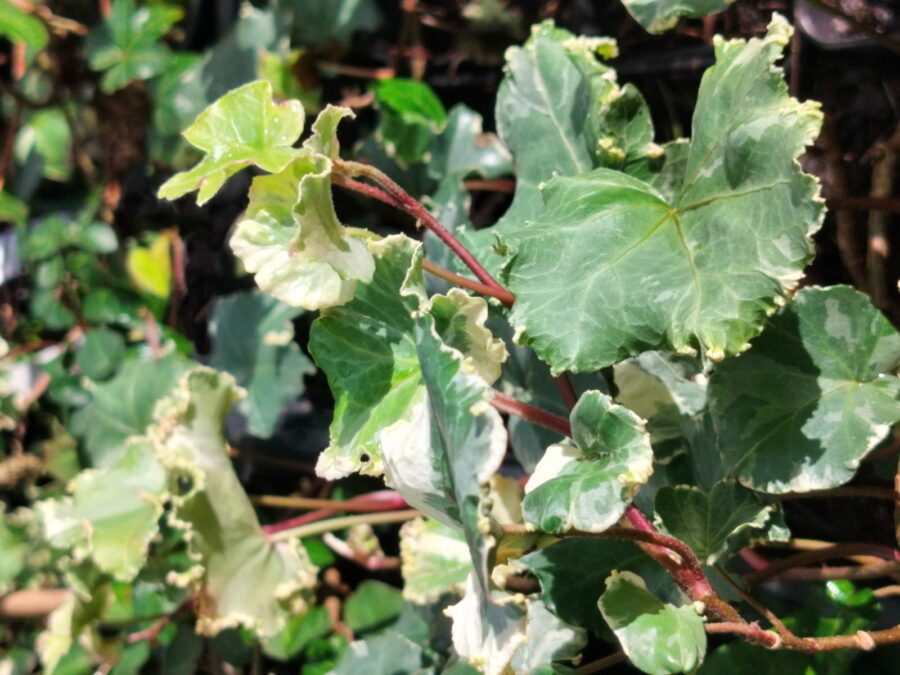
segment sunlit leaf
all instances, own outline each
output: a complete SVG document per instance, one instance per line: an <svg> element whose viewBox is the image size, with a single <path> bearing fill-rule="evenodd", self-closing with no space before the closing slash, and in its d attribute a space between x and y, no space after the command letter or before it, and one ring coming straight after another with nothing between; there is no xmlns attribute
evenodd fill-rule
<svg viewBox="0 0 900 675"><path fill-rule="evenodd" d="M402 595L407 601L418 604L436 603L444 593L461 594L472 566L472 562L464 535L460 530L433 519L416 519L405 524L400 530L400 552L402 564L401 570L404 582Z"/></svg>
<svg viewBox="0 0 900 675"><path fill-rule="evenodd" d="M198 189L197 202L202 205L216 194L228 178L246 166L255 165L271 173L282 171L297 157L298 151L291 147L302 133L305 117L303 107L296 101L287 101L277 105L273 100L271 83L258 81L243 86L224 95L200 114L195 122L182 133L188 142L205 153L203 159L190 170L176 174L159 188L159 197L172 200Z"/></svg>
<svg viewBox="0 0 900 675"><path fill-rule="evenodd" d="M367 234L344 227L337 218L332 198L330 176L333 158L338 152L336 128L341 119L352 114L348 109L329 106L320 115L313 126L314 135L307 140L292 162L277 174L255 178L250 190L250 203L243 219L239 222L231 239L231 247L248 272L254 273L257 286L290 306L316 310L344 304L352 298L358 282L370 282L374 269L374 261L366 245Z"/></svg>
<svg viewBox="0 0 900 675"><path fill-rule="evenodd" d="M46 537L54 547L73 550L76 556L89 556L100 569L123 581L131 581L146 563L148 544L158 530L157 522L163 511L164 495L168 486L166 474L155 458L153 450L146 441L138 440L129 443L119 460L105 468L82 472L69 487L73 496L57 500L39 502Z"/></svg>
<svg viewBox="0 0 900 675"><path fill-rule="evenodd" d="M715 370L710 383L710 401L726 468L752 489L775 493L824 489L840 485L852 479L861 459L885 437L892 424L900 420L900 380L893 373L900 362L900 334L864 295L846 286L802 289L772 320L748 352L725 362Z"/></svg>
<svg viewBox="0 0 900 675"><path fill-rule="evenodd" d="M86 454L93 466L104 467L113 465L120 459L125 450L124 440L133 435L143 435L152 420L156 403L173 389L179 376L186 368L188 364L184 359L171 355L155 361L128 361L114 378L95 387L92 392L92 402L76 413L73 423L73 431L82 436Z"/></svg>
<svg viewBox="0 0 900 675"><path fill-rule="evenodd" d="M138 289L162 300L167 300L171 291L173 273L170 248L171 244L169 237L161 234L154 237L148 246L136 244L129 246L126 258L126 267L130 277Z"/></svg>
<svg viewBox="0 0 900 675"><path fill-rule="evenodd" d="M335 415L331 428L331 446L320 456L317 471L331 480L355 471L378 476L383 470L384 435L395 422L413 419L425 396L422 369L416 349L413 314L425 299L420 263L421 245L405 237L395 236L373 246L376 267L371 282L359 286L352 302L328 310L314 323L309 347L316 362L326 373L336 401ZM447 296L436 296L431 303L439 322L438 329L445 331L447 340L466 354L472 367L488 379L497 377L505 351L484 327L486 304L458 290Z"/></svg>
<svg viewBox="0 0 900 675"><path fill-rule="evenodd" d="M671 200L650 185L623 173L604 169L550 179L542 193L545 207L538 218L508 233L507 241L514 253L508 284L518 298L511 317L524 343L533 347L555 370L591 371L652 348L692 354L699 351L712 362L739 351L759 332L766 317L796 285L811 254L810 235L820 227L823 213L816 180L802 172L796 158L817 134L821 118L817 104L790 99L780 68L773 67L793 31L784 19L776 15L764 39L716 41L716 64L703 77L694 118L694 129L683 179ZM573 288L579 289L577 302L571 301Z"/></svg>
<svg viewBox="0 0 900 675"><path fill-rule="evenodd" d="M173 525L187 530L191 554L197 564L178 581L199 591L197 630L202 634L215 635L227 628L242 626L264 639L275 635L284 629L288 616L305 612L308 592L316 584L316 571L301 544L295 540L271 542L261 530L256 514L231 463L224 435L225 418L232 406L243 395L231 376L200 366L184 375L171 395L157 406L154 426L147 431L159 460L167 471L175 505Z"/></svg>

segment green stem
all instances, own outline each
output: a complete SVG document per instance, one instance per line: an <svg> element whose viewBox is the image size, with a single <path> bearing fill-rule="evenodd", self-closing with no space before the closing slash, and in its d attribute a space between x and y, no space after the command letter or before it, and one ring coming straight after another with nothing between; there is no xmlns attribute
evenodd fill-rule
<svg viewBox="0 0 900 675"><path fill-rule="evenodd" d="M361 514L330 519L280 531L271 535L268 539L273 542L282 541L293 538L300 538L314 536L328 532L345 529L362 524L374 525L403 522L422 515L419 511L412 509L399 511Z"/></svg>

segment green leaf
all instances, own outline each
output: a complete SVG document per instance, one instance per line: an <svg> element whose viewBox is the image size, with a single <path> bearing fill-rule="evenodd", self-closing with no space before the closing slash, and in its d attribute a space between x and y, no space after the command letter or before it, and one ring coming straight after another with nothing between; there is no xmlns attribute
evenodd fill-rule
<svg viewBox="0 0 900 675"><path fill-rule="evenodd" d="M327 611L323 606L311 607L307 613L301 616L292 616L288 618L286 627L264 645L266 655L281 661L286 661L290 660L300 653L315 640L325 637L332 631L331 622Z"/></svg>
<svg viewBox="0 0 900 675"><path fill-rule="evenodd" d="M6 514L0 513L0 595L16 588L16 581L20 573L25 570L28 563L28 556L31 548L26 530L11 521Z"/></svg>
<svg viewBox="0 0 900 675"><path fill-rule="evenodd" d="M713 650L700 670L700 675L758 675L763 672L769 675L811 675L820 672L814 668L816 657L804 653L781 650L775 653L769 650L740 641L735 641Z"/></svg>
<svg viewBox="0 0 900 675"><path fill-rule="evenodd" d="M664 603L648 591L642 579L631 572L614 573L608 578L606 590L600 598L598 605L603 616L615 634L631 663L640 670L651 675L663 675L693 671L702 663L706 648L706 638L703 619L693 605L678 607Z"/></svg>
<svg viewBox="0 0 900 675"><path fill-rule="evenodd" d="M397 619L403 609L404 603L400 590L376 580L366 580L360 584L344 605L344 620L348 626L355 634L378 630Z"/></svg>
<svg viewBox="0 0 900 675"><path fill-rule="evenodd" d="M609 396L592 390L581 397L571 414L573 441L566 441L549 447L525 487L526 494L522 507L525 520L546 532L561 533L572 529L600 532L615 524L622 515L638 488L651 476L653 454L643 421L627 409L613 403Z"/></svg>
<svg viewBox="0 0 900 675"><path fill-rule="evenodd" d="M65 182L70 178L73 164L71 156L71 129L64 112L61 108L52 107L30 112L24 116L23 123L17 134L14 147L16 160L23 164L29 161L33 155L37 158L42 176L58 182Z"/></svg>
<svg viewBox="0 0 900 675"><path fill-rule="evenodd" d="M99 569L122 581L132 581L145 564L150 541L158 531L158 520L163 511L164 496L167 486L166 474L155 458L152 448L146 441L137 440L129 443L118 461L106 468L82 472L70 485L71 497L39 502L46 537L53 547L72 550L77 559L88 555Z"/></svg>
<svg viewBox="0 0 900 675"><path fill-rule="evenodd" d="M28 211L28 205L9 192L0 190L0 222L9 222L19 227L23 227L27 221Z"/></svg>
<svg viewBox="0 0 900 675"><path fill-rule="evenodd" d="M188 365L188 361L172 355L153 361L127 361L117 375L112 379L96 386L92 393L92 402L74 414L72 426L82 438L87 456L94 467L111 466L119 460L125 451L125 440L132 435L143 435L153 419L155 404L173 389L179 377Z"/></svg>
<svg viewBox="0 0 900 675"><path fill-rule="evenodd" d="M20 9L9 2L5 2L0 7L0 34L12 42L20 42L32 47L42 49L48 43L49 37L47 30L42 21L31 14Z"/></svg>
<svg viewBox="0 0 900 675"><path fill-rule="evenodd" d="M735 0L622 0L623 4L638 23L651 33L662 33L674 27L682 17L698 18L725 10Z"/></svg>
<svg viewBox="0 0 900 675"><path fill-rule="evenodd" d="M299 151L291 147L303 131L305 115L302 105L296 101L286 101L278 105L272 101L272 85L265 81L257 81L243 86L228 93L204 110L193 124L184 131L183 135L190 144L204 152L204 158L190 170L176 174L161 186L158 193L160 198L172 200L198 189L197 203L202 205L216 194L228 178L246 166L255 165L271 173L282 172L297 156Z"/></svg>
<svg viewBox="0 0 900 675"><path fill-rule="evenodd" d="M80 225L72 235L72 245L88 253L101 254L108 254L118 250L118 240L114 230L108 224L99 221Z"/></svg>
<svg viewBox="0 0 900 675"><path fill-rule="evenodd" d="M247 389L247 397L238 404L238 408L247 416L249 433L259 437L269 437L274 431L279 415L285 406L297 399L304 389L303 376L312 373L314 369L294 340L294 329L291 321L301 312L259 292L247 292L221 298L216 301L210 322L210 331L215 343L210 363L215 368L233 374L239 385Z"/></svg>
<svg viewBox="0 0 900 675"><path fill-rule="evenodd" d="M84 375L93 380L98 381L106 379L113 375L119 368L125 356L125 340L119 332L105 328L95 328L87 333L84 343L76 354L75 363Z"/></svg>
<svg viewBox="0 0 900 675"><path fill-rule="evenodd" d="M568 661L577 657L586 641L584 631L559 620L538 600L527 600L502 591L495 591L488 595L479 589L476 576L471 574L468 581L465 594L460 602L447 608L445 612L453 621L452 632L453 646L457 653L480 671L493 675L510 672L521 673L546 672L540 668L550 666L555 661Z"/></svg>
<svg viewBox="0 0 900 675"><path fill-rule="evenodd" d="M712 362L740 351L760 330L765 319L797 283L811 254L810 235L820 227L823 213L816 180L802 172L796 158L818 133L821 117L817 104L790 99L781 71L774 66L793 30L776 14L764 39L716 41L717 63L705 73L699 94L684 176L671 200L644 181L606 169L552 179L543 190L544 209L538 218L508 233L507 241L514 254L509 273L509 287L518 298L511 317L523 343L532 346L555 371L591 371L652 348L691 354L700 351ZM573 288L579 289L578 302L571 302ZM557 252L550 260L545 253L549 250Z"/></svg>
<svg viewBox="0 0 900 675"><path fill-rule="evenodd" d="M840 485L852 479L861 459L887 435L891 425L900 419L900 381L893 373L900 362L900 334L864 295L845 285L827 288L804 288L773 319L748 352L721 364L714 372L710 382L710 404L726 469L750 488L773 493L824 489Z"/></svg>
<svg viewBox="0 0 900 675"><path fill-rule="evenodd" d="M425 297L421 267L421 245L403 236L392 236L371 246L375 255L375 269L370 283L360 285L353 300L345 305L327 310L312 326L310 350L316 363L325 371L336 402L330 447L318 458L317 473L334 481L355 471L368 475L381 475L384 435L397 422L411 420L424 398L424 384L415 342L413 314ZM504 352L484 327L486 304L457 290L453 295L434 299L444 329L451 330L458 347L481 357L472 359L472 365L491 381L497 377Z"/></svg>
<svg viewBox="0 0 900 675"><path fill-rule="evenodd" d="M549 609L563 620L571 624L584 627L598 633L603 630L605 623L598 609L597 600L605 589L605 581L613 571L629 570L649 580L654 592L674 599L680 597L680 593L666 574L631 542L582 538L564 538L548 546L539 549L521 558L521 564L527 566L540 581L542 599ZM588 559L591 565L584 565Z"/></svg>
<svg viewBox="0 0 900 675"><path fill-rule="evenodd" d="M53 331L63 331L72 327L77 322L74 314L57 296L56 289L37 289L31 294L30 309L33 318L43 323L46 329Z"/></svg>
<svg viewBox="0 0 900 675"><path fill-rule="evenodd" d="M447 119L447 113L435 93L427 84L415 80L395 78L377 81L373 86L373 90L380 114L380 120L378 133L387 150L389 156L395 157L403 167L426 159L426 154L434 135L440 132Z"/></svg>
<svg viewBox="0 0 900 675"><path fill-rule="evenodd" d="M366 672L396 675L429 672L423 669L424 652L421 647L405 636L393 630L389 630L370 638L352 642L334 667L328 670L329 675L358 675Z"/></svg>
<svg viewBox="0 0 900 675"><path fill-rule="evenodd" d="M374 31L381 23L381 17L375 0L279 0L279 6L290 10L292 22L292 42L312 47L326 46L331 42L347 46L357 31Z"/></svg>
<svg viewBox="0 0 900 675"><path fill-rule="evenodd" d="M89 33L85 45L90 67L96 71L104 72L100 88L108 94L124 87L136 80L147 80L161 73L166 67L172 55L169 49L160 41L182 16L182 10L176 7L158 3L136 8L133 0L115 0L110 14L103 24Z"/></svg>
<svg viewBox="0 0 900 675"><path fill-rule="evenodd" d="M198 366L184 375L173 393L157 406L154 426L147 431L159 460L168 473L175 507L173 525L185 529L191 555L198 564L183 574L180 583L192 586L202 599L198 607L198 633L215 635L225 628L243 626L265 640L278 634L285 626L289 616L303 613L307 609L306 596L316 581L316 571L301 544L295 540L273 542L263 533L254 510L231 463L224 435L225 417L243 392L235 386L233 376Z"/></svg>
<svg viewBox="0 0 900 675"><path fill-rule="evenodd" d="M652 141L652 128L648 109L633 86L617 86L614 71L598 61L596 57L611 58L618 54L615 42L608 38L577 37L566 30L555 28L550 21L533 27L531 36L524 46L507 49L506 75L498 91L495 114L499 136L515 157L516 189L511 206L494 227L476 232L466 232L463 239L492 271L498 271L509 260L495 251L496 240L518 230L540 213L542 207L541 186L554 176L576 175L600 166L626 168L635 163L644 163L649 155L658 156L660 149Z"/></svg>
<svg viewBox="0 0 900 675"><path fill-rule="evenodd" d="M723 556L746 545L755 533L767 525L776 507L763 501L752 492L732 482L718 482L708 494L692 486L663 487L656 495L655 510L667 532L690 546L700 559L708 565L713 565Z"/></svg>
<svg viewBox="0 0 900 675"><path fill-rule="evenodd" d="M460 594L472 566L472 562L464 535L459 529L451 527L437 520L418 518L407 523L401 528L400 537L401 570L404 582L403 597L409 602L417 604L429 604L439 601L442 595L452 593Z"/></svg>

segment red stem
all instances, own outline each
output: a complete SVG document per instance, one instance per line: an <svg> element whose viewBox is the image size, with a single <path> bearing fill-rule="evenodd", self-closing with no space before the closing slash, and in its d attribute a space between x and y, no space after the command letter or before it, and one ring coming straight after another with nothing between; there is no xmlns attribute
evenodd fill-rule
<svg viewBox="0 0 900 675"><path fill-rule="evenodd" d="M538 425L557 432L567 437L571 437L571 425L567 419L534 406L505 395L494 390L491 404L498 410L521 418Z"/></svg>
<svg viewBox="0 0 900 675"><path fill-rule="evenodd" d="M429 229L454 252L481 282L508 295L503 303L511 307L515 297L493 278L493 277L463 245L417 200L410 195L400 186L384 173L368 165L355 162L347 162L335 159L335 168L342 169L351 176L362 175L380 184L395 200L389 201L370 190L360 190L361 183L338 180L337 184L359 191L395 206L412 216Z"/></svg>
<svg viewBox="0 0 900 675"><path fill-rule="evenodd" d="M262 526L262 531L267 534L271 534L328 518L346 509L373 512L390 511L407 506L406 502L393 491L388 495L386 490L373 493L368 493L343 501L334 501L334 508L315 510L297 517Z"/></svg>

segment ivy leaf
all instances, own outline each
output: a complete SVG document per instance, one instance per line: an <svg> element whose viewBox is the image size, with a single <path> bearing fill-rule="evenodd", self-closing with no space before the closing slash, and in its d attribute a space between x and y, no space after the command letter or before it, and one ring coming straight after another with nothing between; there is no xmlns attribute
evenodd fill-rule
<svg viewBox="0 0 900 675"><path fill-rule="evenodd" d="M344 620L348 626L355 634L377 630L396 620L403 608L404 604L401 591L389 585L379 581L370 579L362 582L344 604Z"/></svg>
<svg viewBox="0 0 900 675"><path fill-rule="evenodd" d="M72 140L70 127L63 110L55 106L26 113L16 136L14 148L16 160L22 164L34 162L41 176L57 182L64 182L70 179L73 166L71 148Z"/></svg>
<svg viewBox="0 0 900 675"><path fill-rule="evenodd" d="M690 354L700 350L712 362L742 350L787 293L795 287L811 254L810 235L820 227L823 213L816 180L802 172L796 158L818 133L821 117L817 104L791 99L780 70L774 66L793 30L781 16L775 16L764 39L716 41L717 63L704 75L694 117L694 132L681 182L671 200L644 181L607 169L552 179L543 192L545 207L538 219L508 233L507 242L515 254L509 272L509 287L518 298L511 316L524 344L531 345L556 373L566 370L590 372L651 348ZM572 288L579 288L578 302L572 302ZM547 250L560 252L548 262Z"/></svg>
<svg viewBox="0 0 900 675"><path fill-rule="evenodd" d="M691 672L701 664L706 650L706 638L703 619L693 605L678 607L664 603L648 591L642 579L633 572L615 572L607 579L606 588L598 603L600 611L614 633L632 664L642 671L651 675L666 675L672 673Z"/></svg>
<svg viewBox="0 0 900 675"><path fill-rule="evenodd" d="M622 0L624 5L637 22L649 32L656 34L662 33L674 27L682 17L699 18L725 10L735 0Z"/></svg>
<svg viewBox="0 0 900 675"><path fill-rule="evenodd" d="M424 653L423 648L404 635L394 630L388 630L368 639L351 642L334 668L327 671L334 675L357 675L362 672L383 673L423 673L432 672L423 668Z"/></svg>
<svg viewBox="0 0 900 675"><path fill-rule="evenodd" d="M178 583L194 585L200 596L197 630L200 634L215 635L225 628L243 626L264 639L274 636L285 627L288 616L303 613L306 607L306 594L316 583L316 571L301 544L295 540L271 542L261 530L256 514L231 464L223 431L225 419L234 402L243 395L231 376L203 367L198 367L183 375L175 391L157 406L155 424L147 431L159 460L168 473L175 507L172 524L186 530L191 555L199 564L184 574Z"/></svg>
<svg viewBox="0 0 900 675"><path fill-rule="evenodd" d="M314 133L293 161L277 174L255 178L250 189L250 202L244 219L238 223L230 242L232 249L262 290L291 306L315 310L344 304L352 298L358 282L369 283L374 271L374 262L361 233L344 227L338 220L333 204L330 177L332 162L338 151L336 128L341 119L352 114L348 109L329 106L319 116L313 126Z"/></svg>
<svg viewBox="0 0 900 675"><path fill-rule="evenodd" d="M90 67L94 70L104 72L100 88L108 94L126 86L135 80L147 80L161 73L166 67L172 55L170 50L160 40L182 16L182 9L173 6L157 4L136 8L133 0L115 0L109 16L103 24L89 33L85 45Z"/></svg>
<svg viewBox="0 0 900 675"><path fill-rule="evenodd" d="M336 403L331 431L331 445L319 458L316 472L332 481L356 471L369 475L381 475L385 430L398 421L412 419L414 411L424 398L424 384L415 342L413 314L424 300L420 244L402 236L392 236L370 246L376 256L372 282L359 285L352 302L328 309L314 322L310 339L310 350L316 363L326 372ZM441 329L448 333L448 340L470 356L471 366L489 380L496 379L505 351L484 327L487 307L484 302L457 290L448 296L437 296L430 302Z"/></svg>
<svg viewBox="0 0 900 675"><path fill-rule="evenodd" d="M128 444L119 460L106 468L82 472L70 485L71 497L38 502L47 539L54 548L73 550L76 558L89 556L99 569L122 581L132 581L145 565L150 540L156 535L168 484L166 474L155 458L153 450L145 440L134 440Z"/></svg>
<svg viewBox="0 0 900 675"><path fill-rule="evenodd" d="M465 594L460 602L447 608L446 613L453 621L452 632L453 646L459 655L487 675L501 675L508 672L523 673L547 672L541 669L550 666L556 661L568 661L577 657L586 642L586 637L583 630L565 623L555 616L538 600L527 601L506 592L495 591L488 596L479 591L475 574L469 576Z"/></svg>
<svg viewBox="0 0 900 675"><path fill-rule="evenodd" d="M560 533L573 529L600 532L615 524L622 515L638 489L651 476L653 454L643 421L630 411L613 403L609 397L596 390L582 395L571 414L573 440L549 447L525 487L526 496L523 502L524 519L545 532Z"/></svg>
<svg viewBox="0 0 900 675"><path fill-rule="evenodd" d="M251 434L264 438L271 436L283 408L295 400L304 390L303 376L312 373L314 369L294 340L294 330L291 320L301 312L259 292L246 292L218 299L214 308L210 322L210 329L216 343L210 364L215 368L233 374L239 385L247 389L247 396L237 407L248 417L248 429Z"/></svg>
<svg viewBox="0 0 900 675"><path fill-rule="evenodd" d="M125 356L125 340L119 332L106 328L99 327L91 330L86 336L83 344L76 355L75 363L84 375L96 381L104 380L112 375L117 371Z"/></svg>
<svg viewBox="0 0 900 675"><path fill-rule="evenodd" d="M13 43L19 42L41 50L48 43L49 37L46 27L40 19L8 2L0 4L0 34Z"/></svg>
<svg viewBox="0 0 900 675"><path fill-rule="evenodd" d="M407 523L400 529L400 544L401 570L404 582L403 589L403 599L415 604L430 604L439 601L442 595L452 593L461 594L472 566L472 562L464 535L458 528L451 527L437 520L418 518Z"/></svg>
<svg viewBox="0 0 900 675"><path fill-rule="evenodd" d="M844 285L827 288L805 288L797 293L792 303L783 308L745 354L720 364L710 381L710 404L726 469L750 488L772 493L826 489L840 485L852 479L861 459L887 435L891 425L900 419L900 380L893 373L900 362L900 335L864 295Z"/></svg>
<svg viewBox="0 0 900 675"><path fill-rule="evenodd" d="M183 132L185 140L205 153L203 159L190 170L176 174L161 186L158 193L160 198L172 200L199 189L197 200L198 205L204 204L218 192L227 179L246 166L255 165L271 173L281 172L297 157L298 151L291 147L303 131L305 115L302 105L296 101L286 101L277 105L272 99L272 86L266 81L256 81L238 88L226 94L202 112L194 123Z"/></svg>
<svg viewBox="0 0 900 675"><path fill-rule="evenodd" d="M354 34L359 31L374 31L381 23L381 17L375 0L279 0L279 5L290 9L292 13L292 41L309 47L320 47L332 42L342 45L348 45Z"/></svg>
<svg viewBox="0 0 900 675"><path fill-rule="evenodd" d="M112 379L96 386L92 393L92 402L74 414L72 425L74 432L82 437L86 454L95 468L114 465L124 452L125 439L134 435L143 435L152 421L156 402L173 389L179 376L187 367L187 361L172 354L154 361L127 361L117 375Z"/></svg>
<svg viewBox="0 0 900 675"><path fill-rule="evenodd" d="M414 80L398 78L377 81L373 86L373 92L379 109L380 119L378 132L387 150L389 156L395 157L403 167L423 160L434 135L439 133L447 120L447 114L440 100L427 84Z"/></svg>
<svg viewBox="0 0 900 675"><path fill-rule="evenodd" d="M651 143L653 131L647 106L632 86L617 86L614 71L596 59L617 56L616 43L610 39L579 37L546 21L533 28L531 36L524 46L507 49L506 75L498 91L495 114L499 136L515 157L516 190L510 207L494 227L476 232L467 232L461 237L491 270L498 271L509 260L494 249L497 242L538 216L542 208L541 185L553 177L577 175L601 165L621 169L660 152L659 147Z"/></svg>
<svg viewBox="0 0 900 675"><path fill-rule="evenodd" d="M730 551L734 551L746 545L756 532L768 524L776 508L773 504L767 504L752 492L732 482L718 482L708 494L692 486L663 487L656 493L655 510L667 532L689 545L699 558L708 565L713 565Z"/></svg>

